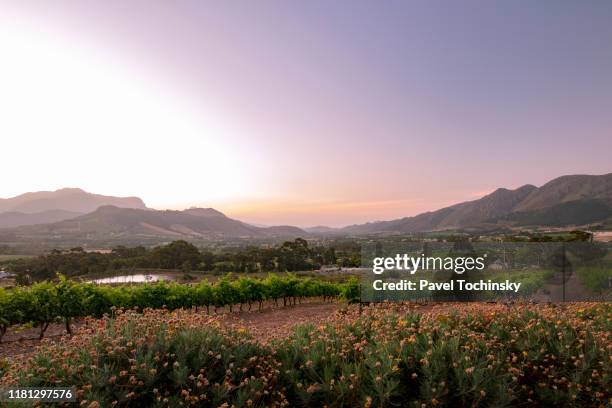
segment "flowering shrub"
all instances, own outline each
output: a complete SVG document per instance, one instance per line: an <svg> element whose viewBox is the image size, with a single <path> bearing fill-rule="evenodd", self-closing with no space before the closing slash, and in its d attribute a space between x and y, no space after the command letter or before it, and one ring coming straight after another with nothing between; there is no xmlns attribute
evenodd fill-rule
<svg viewBox="0 0 612 408"><path fill-rule="evenodd" d="M277 349L276 357L282 364L288 399L307 406L423 406L514 406L520 403L536 405L598 406L610 402L611 368L612 307L608 304L561 307L518 306L516 310L508 310L504 306L488 307L472 304L460 304L452 314L422 313L404 313L401 307L390 305L371 306L360 319L354 313L337 318L323 327L301 327Z"/></svg>
<svg viewBox="0 0 612 408"><path fill-rule="evenodd" d="M115 317L89 321L78 335L64 338L57 344L44 346L27 362L13 364L0 383L30 386L78 386L78 398L84 406L219 406L327 406L331 407L442 406L451 407L486 406L609 406L612 372L612 306L604 303L551 306L517 305L514 310L502 305L462 304L439 309L435 306L426 312L413 311L413 306L385 304L366 307L360 316L357 306L344 309L322 324L297 327L289 337L263 345L242 330L234 331L222 327L220 318L186 311L147 310L142 314L118 310Z"/></svg>
<svg viewBox="0 0 612 408"><path fill-rule="evenodd" d="M260 346L245 334L220 329L217 318L178 310L173 312L146 309L143 313L117 311L116 317L90 321L86 328L76 336L65 338L58 344L43 346L27 364L25 373L8 373L6 380L34 386L78 386L77 395L82 405L99 404L93 406L171 406L186 405L219 406L226 402L238 405L269 405L282 400L282 394L275 388L278 372L268 350Z"/></svg>

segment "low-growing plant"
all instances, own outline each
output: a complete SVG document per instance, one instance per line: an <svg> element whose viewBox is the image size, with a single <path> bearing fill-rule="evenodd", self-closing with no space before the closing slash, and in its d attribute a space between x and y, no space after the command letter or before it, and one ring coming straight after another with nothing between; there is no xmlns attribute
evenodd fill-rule
<svg viewBox="0 0 612 408"><path fill-rule="evenodd" d="M188 311L145 310L143 314L117 309L114 317L91 321L89 325L97 328L42 348L31 361L7 372L3 383L24 386L76 386L79 403L86 406L96 402L101 406L292 406L365 407L422 406L461 407L566 406L571 407L606 406L609 402L612 378L610 345L612 306L603 304L548 306L520 305L520 309L509 309L499 304L485 308L475 304L457 306L452 313L416 313L400 305L379 305L366 307L360 316L357 307L348 307L322 324L296 327L290 335L266 345L257 342L242 330L234 331L221 327L219 318Z"/></svg>
<svg viewBox="0 0 612 408"><path fill-rule="evenodd" d="M225 403L238 406L268 406L277 401L282 401L282 394L274 388L277 372L267 350L249 339L246 334L221 330L214 326L214 318L200 316L190 323L179 321L180 313L170 315L166 312L148 310L141 314L119 312L116 318L103 320L101 330L94 335L63 344L45 347L29 363L30 370L19 378L19 384L37 387L78 386L77 396L83 405L95 402L103 407L166 406L192 405L217 407ZM197 328L189 327L194 323L200 324ZM165 318L172 317L176 319L170 321Z"/></svg>

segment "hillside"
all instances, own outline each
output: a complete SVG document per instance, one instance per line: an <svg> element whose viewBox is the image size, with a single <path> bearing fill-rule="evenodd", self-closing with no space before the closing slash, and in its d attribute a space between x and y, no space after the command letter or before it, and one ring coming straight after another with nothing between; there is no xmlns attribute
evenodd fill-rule
<svg viewBox="0 0 612 408"><path fill-rule="evenodd" d="M596 176L588 175L575 175L559 177L532 191L514 210L518 212L530 211L550 207L557 204L583 200L600 200L603 202L612 203L612 173L609 174Z"/></svg>
<svg viewBox="0 0 612 408"><path fill-rule="evenodd" d="M337 230L336 229L331 227L321 225L317 226L304 228L304 230L310 233L317 234L321 234L332 233Z"/></svg>
<svg viewBox="0 0 612 408"><path fill-rule="evenodd" d="M483 226L487 225L522 226L530 225L555 226L580 225L602 221L612 217L612 173L604 175L573 175L559 177L538 188L532 185L526 185L514 190L500 188L480 199L461 203L434 211L400 219L349 226L336 231L348 234L391 233L409 233Z"/></svg>
<svg viewBox="0 0 612 408"><path fill-rule="evenodd" d="M121 237L165 237L174 239L181 238L209 238L232 237L305 236L305 232L299 228L282 226L262 228L253 226L230 218L218 211L213 209L193 208L182 211L165 211L122 208L111 206L104 206L91 213L71 219L49 224L23 227L10 231L17 235L38 236L59 236L64 238L74 236Z"/></svg>
<svg viewBox="0 0 612 408"><path fill-rule="evenodd" d="M60 210L83 214L92 212L101 206L110 205L126 208L132 208L147 209L144 203L139 197L121 197L107 196L89 193L81 189L75 188L66 188L53 191L30 192L12 198L0 199L0 213L9 212L17 212L31 214L54 210Z"/></svg>
<svg viewBox="0 0 612 408"><path fill-rule="evenodd" d="M69 219L82 215L82 213L63 210L48 210L43 212L33 213L26 213L13 211L0 213L0 228L11 228L20 226L51 223Z"/></svg>

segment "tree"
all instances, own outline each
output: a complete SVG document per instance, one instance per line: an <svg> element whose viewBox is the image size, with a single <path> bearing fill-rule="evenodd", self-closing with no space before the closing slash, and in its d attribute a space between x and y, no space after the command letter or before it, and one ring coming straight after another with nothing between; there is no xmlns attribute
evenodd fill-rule
<svg viewBox="0 0 612 408"><path fill-rule="evenodd" d="M190 264L192 268L196 268L200 262L201 258L199 250L194 245L183 240L177 240L165 246L156 247L152 252L152 258L158 267L165 269L180 269L186 262Z"/></svg>

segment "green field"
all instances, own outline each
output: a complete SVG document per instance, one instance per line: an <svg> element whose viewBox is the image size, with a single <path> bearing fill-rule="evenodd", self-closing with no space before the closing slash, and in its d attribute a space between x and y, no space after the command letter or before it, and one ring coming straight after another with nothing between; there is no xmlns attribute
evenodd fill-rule
<svg viewBox="0 0 612 408"><path fill-rule="evenodd" d="M0 254L0 263L2 262L15 260L18 259L22 259L33 258L36 256L32 255L12 255Z"/></svg>

